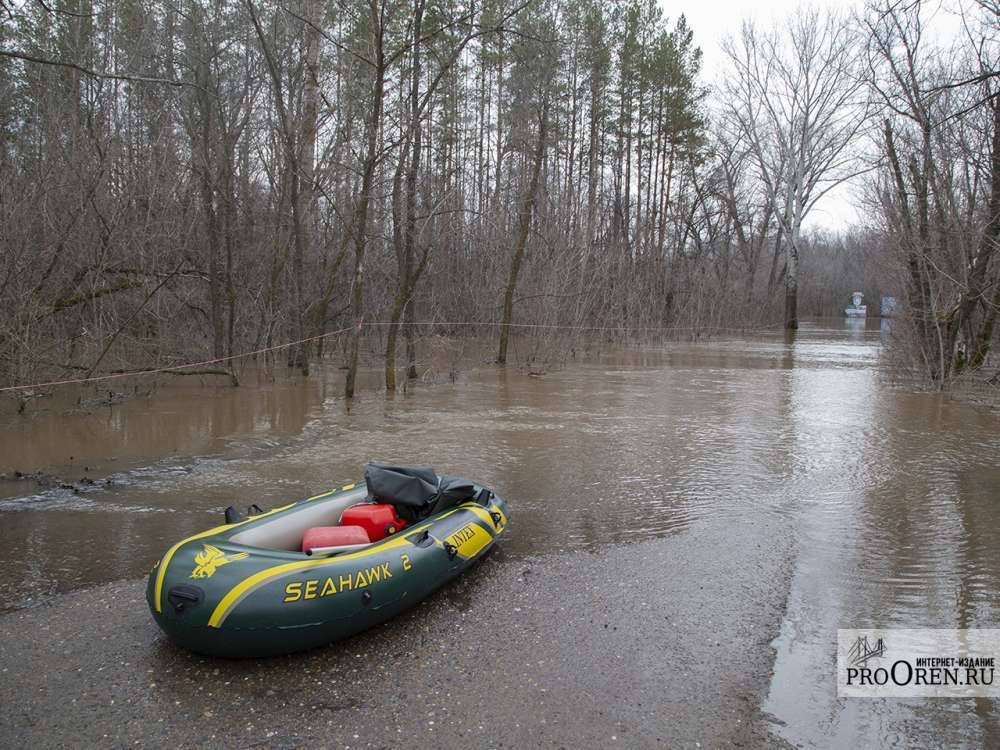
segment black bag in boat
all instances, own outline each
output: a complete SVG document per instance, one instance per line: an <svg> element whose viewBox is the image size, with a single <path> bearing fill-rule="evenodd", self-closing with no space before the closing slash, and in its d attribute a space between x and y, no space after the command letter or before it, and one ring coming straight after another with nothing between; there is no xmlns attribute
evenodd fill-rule
<svg viewBox="0 0 1000 750"><path fill-rule="evenodd" d="M475 485L470 481L460 477L438 476L431 466L394 466L371 463L366 466L365 477L369 493L376 501L391 504L396 507L398 514L410 523L419 521L429 516L455 506L473 497L476 491Z"/></svg>

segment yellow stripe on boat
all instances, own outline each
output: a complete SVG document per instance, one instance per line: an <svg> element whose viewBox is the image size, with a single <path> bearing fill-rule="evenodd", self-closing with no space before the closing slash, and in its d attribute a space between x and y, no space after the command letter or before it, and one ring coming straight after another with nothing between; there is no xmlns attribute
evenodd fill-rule
<svg viewBox="0 0 1000 750"><path fill-rule="evenodd" d="M307 502L325 498L341 492L352 490L356 487L356 483L350 483L339 488L335 488L307 498L305 502Z"/></svg>
<svg viewBox="0 0 1000 750"><path fill-rule="evenodd" d="M492 517L488 511L479 505L471 505L467 506L459 506L472 512L477 516L477 518L487 524L489 528L493 528L494 525Z"/></svg>
<svg viewBox="0 0 1000 750"><path fill-rule="evenodd" d="M162 612L162 589L166 571L171 559L178 549L190 542L217 534L246 522L246 521L236 524L219 526L186 538L175 544L170 548L161 560L157 574L154 597L157 613Z"/></svg>
<svg viewBox="0 0 1000 750"><path fill-rule="evenodd" d="M248 577L229 590L216 607L208 621L210 627L219 628L239 602L257 588L281 576L302 570L362 558L381 553L386 550L400 548L411 544L408 538L414 534L427 529L439 521L462 510L471 511L478 518L492 524L492 517L480 505L468 504L459 506L443 514L434 520L406 530L399 536L384 543L379 543L369 548L355 552L317 559L290 562L262 570ZM493 539L491 537L481 546L485 546ZM475 551L467 556L474 556ZM440 545L440 540L434 540Z"/></svg>
<svg viewBox="0 0 1000 750"><path fill-rule="evenodd" d="M210 627L219 628L230 612L242 599L258 587L286 574L323 565L361 558L381 553L387 550L411 545L408 540L401 536L386 543L364 550L332 557L291 562L265 569L248 577L232 588L222 599L216 607L208 621Z"/></svg>
<svg viewBox="0 0 1000 750"><path fill-rule="evenodd" d="M334 489L307 498L305 502L313 501L319 499L325 498L330 496L339 491Z"/></svg>

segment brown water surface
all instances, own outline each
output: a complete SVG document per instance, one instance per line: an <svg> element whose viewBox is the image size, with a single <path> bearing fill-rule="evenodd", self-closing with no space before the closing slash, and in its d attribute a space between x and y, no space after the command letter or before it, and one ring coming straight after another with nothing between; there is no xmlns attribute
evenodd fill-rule
<svg viewBox="0 0 1000 750"><path fill-rule="evenodd" d="M75 487L41 486L34 480L0 483L0 610L31 606L56 593L97 582L142 575L172 541L217 523L227 504L272 506L358 477L370 458L425 463L493 485L511 502L517 527L505 542L505 553L522 558L680 534L695 524L734 524L768 513L794 541L796 553L767 705L776 735L807 746L934 745L932 738L957 737L969 746L988 745L998 737L992 703L965 701L838 701L832 670L837 627L997 627L1000 583L1000 421L995 414L941 397L892 389L882 382L880 322L826 321L807 325L791 340L782 336L598 352L543 377L487 370L469 373L456 385L420 387L391 399L371 392L348 407L340 397L342 373L332 368L310 378L228 387L172 386L147 399L9 419L0 433L0 471L43 471L70 481Z"/></svg>

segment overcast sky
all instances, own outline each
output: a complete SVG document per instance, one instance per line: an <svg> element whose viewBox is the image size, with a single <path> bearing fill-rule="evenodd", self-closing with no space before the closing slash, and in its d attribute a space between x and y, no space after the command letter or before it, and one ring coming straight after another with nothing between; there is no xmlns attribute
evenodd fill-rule
<svg viewBox="0 0 1000 750"><path fill-rule="evenodd" d="M672 21L684 13L704 56L704 81L710 85L726 72L720 46L725 36L738 34L742 20L753 17L761 26L767 26L792 12L803 3L799 0L773 0L753 2L749 0L659 0L664 13ZM827 196L816 207L806 222L807 227L817 226L839 231L858 222L859 215L854 199L860 187L846 184ZM927 15L939 35L951 36L960 31L957 13L961 5L961 0L941 0L941 3L928 3ZM863 0L822 0L813 4L819 7L839 9L845 13L863 7Z"/></svg>
<svg viewBox="0 0 1000 750"><path fill-rule="evenodd" d="M746 0L659 0L665 15L672 20L684 14L694 32L696 41L704 52L706 78L710 79L721 69L722 57L719 48L724 36L737 33L743 20L747 18L753 18L763 25L770 25L771 21L788 15L803 3L799 0L773 0L753 2ZM820 7L840 8L845 12L861 7L861 3L853 0L828 0L814 4Z"/></svg>

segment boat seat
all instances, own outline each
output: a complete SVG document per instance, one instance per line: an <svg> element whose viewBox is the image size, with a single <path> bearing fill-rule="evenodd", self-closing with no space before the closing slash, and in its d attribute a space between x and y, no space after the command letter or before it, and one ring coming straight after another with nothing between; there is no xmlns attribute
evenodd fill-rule
<svg viewBox="0 0 1000 750"><path fill-rule="evenodd" d="M302 544L302 553L311 554L320 549L326 549L362 546L369 544L371 540L367 531L361 525L342 525L338 526L321 526L307 529L304 534Z"/></svg>

